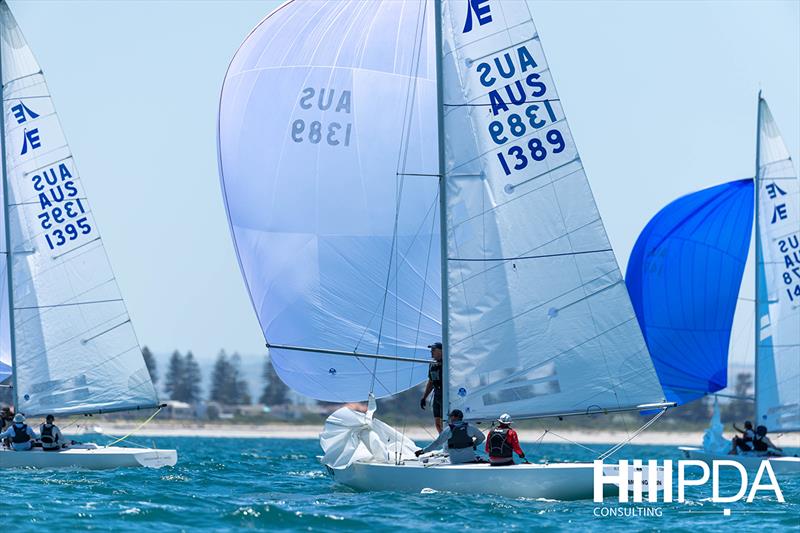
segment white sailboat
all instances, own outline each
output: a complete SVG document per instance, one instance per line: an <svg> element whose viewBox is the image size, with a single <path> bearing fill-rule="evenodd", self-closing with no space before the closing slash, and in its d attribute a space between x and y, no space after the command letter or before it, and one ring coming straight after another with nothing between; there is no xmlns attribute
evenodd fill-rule
<svg viewBox="0 0 800 533"><path fill-rule="evenodd" d="M29 418L51 414L58 416L106 413L129 410L154 410L160 406L129 317L120 294L70 150L63 133L42 72L5 1L0 1L0 71L4 112L1 117L4 257L0 347L0 380L11 376L15 410ZM55 468L68 467L99 469L133 466L157 467L176 464L177 454L172 450L80 444L58 451L15 451L0 446L0 468L19 467Z"/></svg>
<svg viewBox="0 0 800 533"><path fill-rule="evenodd" d="M765 100L758 94L755 191L756 278L755 283L755 426L765 425L772 434L800 432L800 184L789 152ZM702 448L680 447L686 457L710 461L717 459L733 459L754 470L759 467L763 459L768 459L776 472L800 473L800 456L781 457L754 452L742 452L734 456L728 455L730 445L719 447L713 445L720 442L722 427L712 422L709 434L719 437L707 439L708 445Z"/></svg>
<svg viewBox="0 0 800 533"><path fill-rule="evenodd" d="M444 410L461 409L469 421L490 421L505 411L518 419L668 408L640 331L616 260L604 229L526 2L436 0L415 2L364 2L358 1L286 2L263 20L240 47L228 69L220 99L218 139L221 182L238 260L279 376L294 390L319 400L346 402L390 396L425 380L429 364L424 345L443 340ZM325 462L337 481L363 490L441 490L566 499L592 498L592 463L535 464L491 469L487 464L452 465L441 455L416 459L414 442L374 418L374 403L366 415L342 409L331 415L321 436Z"/></svg>

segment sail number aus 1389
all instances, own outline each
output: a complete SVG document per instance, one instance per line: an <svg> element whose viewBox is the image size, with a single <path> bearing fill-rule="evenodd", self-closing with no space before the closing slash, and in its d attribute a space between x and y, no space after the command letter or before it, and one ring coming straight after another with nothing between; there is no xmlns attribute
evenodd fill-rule
<svg viewBox="0 0 800 533"><path fill-rule="evenodd" d="M338 91L334 88L323 88L307 87L302 90L298 104L300 108L307 111L316 109L324 113L326 112L333 113L337 120L328 121L297 118L292 122L290 136L295 143L308 142L312 144L326 144L330 146L350 146L352 124L341 119L348 119L352 108L351 90Z"/></svg>

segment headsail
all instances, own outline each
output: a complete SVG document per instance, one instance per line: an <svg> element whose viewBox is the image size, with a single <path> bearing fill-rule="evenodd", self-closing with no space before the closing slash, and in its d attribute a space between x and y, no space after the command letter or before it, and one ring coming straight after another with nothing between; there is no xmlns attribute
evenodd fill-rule
<svg viewBox="0 0 800 533"><path fill-rule="evenodd" d="M628 263L626 283L660 381L669 400L682 404L727 387L728 351L735 309L747 257L753 220L753 180L747 179L722 184L677 199L661 210L647 225L637 240Z"/></svg>
<svg viewBox="0 0 800 533"><path fill-rule="evenodd" d="M426 345L440 338L437 151L432 14L426 2L287 1L260 23L238 50L226 75L220 101L218 135L220 174L231 230L243 276L267 341L274 345L420 358L428 358ZM271 347L270 354L278 374L294 390L317 399L333 401L365 400L371 390L378 398L409 388L426 378L427 364L367 359Z"/></svg>
<svg viewBox="0 0 800 533"><path fill-rule="evenodd" d="M663 401L663 395L593 197L526 2L447 0L443 2L445 140L446 148L449 314L449 405L463 409L468 419L491 418L504 411L519 417L633 408L640 404Z"/></svg>
<svg viewBox="0 0 800 533"><path fill-rule="evenodd" d="M773 431L800 431L800 185L790 155L765 100L759 98L758 150L757 173L759 216L757 222L758 241L757 254L757 310L756 389L758 421Z"/></svg>
<svg viewBox="0 0 800 533"><path fill-rule="evenodd" d="M82 413L150 407L157 405L157 397L103 246L70 151L61 128L43 74L5 2L0 2L0 41L4 108L6 171L10 195L7 199L11 240L14 322L16 345L15 375L17 410L29 415L49 413Z"/></svg>

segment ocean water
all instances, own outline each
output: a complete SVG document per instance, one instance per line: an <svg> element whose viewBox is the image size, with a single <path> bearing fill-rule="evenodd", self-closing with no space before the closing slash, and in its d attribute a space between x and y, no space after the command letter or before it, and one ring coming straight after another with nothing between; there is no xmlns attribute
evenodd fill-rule
<svg viewBox="0 0 800 533"><path fill-rule="evenodd" d="M800 476L777 476L787 503L778 503L772 492L760 492L754 503L711 504L711 484L687 491L687 503L628 504L628 516L601 517L602 509L620 507L614 498L599 504L590 501L570 502L526 500L480 495L460 495L440 492L412 494L388 492L358 493L333 482L316 460L321 451L316 440L197 438L156 438L137 442L177 448L180 462L174 468L105 471L9 470L0 472L0 524L4 529L12 524L26 532L37 526L59 531L77 530L150 532L267 530L272 531L422 531L447 529L492 531L517 530L586 531L624 528L629 531L704 531L734 528L742 530L783 531L800 529ZM574 446L523 444L530 458L557 460L592 460L592 453ZM661 446L628 446L619 458L679 459L674 448ZM736 493L736 476L724 477L720 486L723 494ZM730 516L723 515L724 508L732 510Z"/></svg>

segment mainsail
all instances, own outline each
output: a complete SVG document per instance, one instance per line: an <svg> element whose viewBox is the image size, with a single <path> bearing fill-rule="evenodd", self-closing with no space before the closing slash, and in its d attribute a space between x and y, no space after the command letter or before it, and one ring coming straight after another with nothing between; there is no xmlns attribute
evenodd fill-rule
<svg viewBox="0 0 800 533"><path fill-rule="evenodd" d="M745 179L722 184L681 197L663 208L647 225L637 240L628 263L626 283L660 381L669 400L682 404L727 387L728 352L736 304L747 258L753 219L753 179Z"/></svg>
<svg viewBox="0 0 800 533"><path fill-rule="evenodd" d="M800 186L790 155L766 102L759 97L759 107L757 171L758 198L756 281L756 407L759 424L764 424L772 431L800 431Z"/></svg>
<svg viewBox="0 0 800 533"><path fill-rule="evenodd" d="M7 213L14 319L11 339L15 339L14 384L17 411L29 415L52 413L86 413L152 407L157 404L157 398L127 312L103 246L73 158L64 136L42 72L5 2L0 2L0 56L3 83L5 172L9 197L3 198Z"/></svg>
<svg viewBox="0 0 800 533"><path fill-rule="evenodd" d="M281 379L298 392L319 400L364 401L370 392L379 397L402 391L426 379L427 344L440 340L440 292L435 65L433 49L432 11L426 2L331 1L286 3L265 18L246 39L230 64L221 93L218 132L220 174L231 231L243 276L270 350L271 359ZM424 359L421 363L349 357L347 352ZM341 355L319 353L320 349L346 352Z"/></svg>
<svg viewBox="0 0 800 533"><path fill-rule="evenodd" d="M503 412L522 417L635 408L643 403L663 401L663 394L573 140L527 2L442 1L444 117L447 191L448 373L450 407L460 407L470 419L493 418Z"/></svg>

